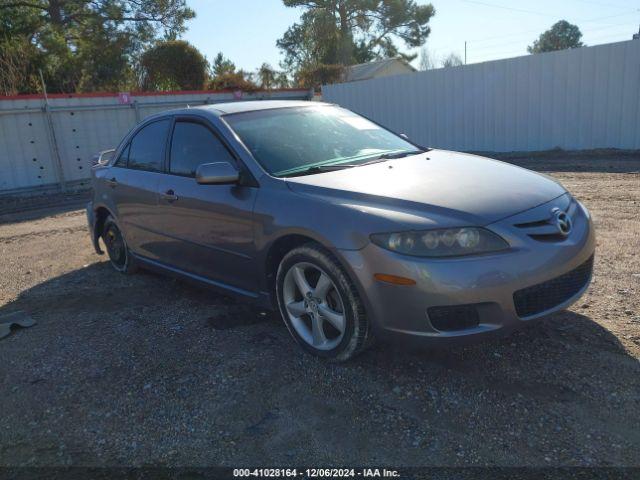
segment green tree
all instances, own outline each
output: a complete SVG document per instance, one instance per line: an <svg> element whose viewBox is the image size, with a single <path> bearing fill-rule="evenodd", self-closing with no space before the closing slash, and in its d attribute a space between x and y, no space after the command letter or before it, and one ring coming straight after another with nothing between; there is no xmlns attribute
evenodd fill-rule
<svg viewBox="0 0 640 480"><path fill-rule="evenodd" d="M255 91L259 89L258 85L254 82L251 74L241 69L237 71L235 64L229 59L219 52L214 59L211 69L211 78L209 84L209 88L215 90L239 90L249 92Z"/></svg>
<svg viewBox="0 0 640 480"><path fill-rule="evenodd" d="M321 85L324 85L338 82L343 78L345 71L345 67L341 65L329 65L323 64L321 65L304 67L296 72L296 82L300 87L307 88L312 88L317 91L319 90Z"/></svg>
<svg viewBox="0 0 640 480"><path fill-rule="evenodd" d="M28 93L40 90L40 81L38 75L38 69L43 67L43 58L35 44L38 38L36 33L42 24L38 11L22 6L14 6L10 8L0 2L0 87L4 94Z"/></svg>
<svg viewBox="0 0 640 480"><path fill-rule="evenodd" d="M423 45L430 32L429 21L436 11L431 4L420 5L414 0L282 0L287 7L305 8L300 21L291 26L277 43L285 56L283 67L292 70L310 69L324 65L346 65L365 62L378 58L386 58L402 56L396 43L400 41L410 49ZM410 60L416 56L404 56Z"/></svg>
<svg viewBox="0 0 640 480"><path fill-rule="evenodd" d="M212 66L212 77L218 76L230 73L235 73L236 67L234 63L223 55L222 52L219 52L214 59Z"/></svg>
<svg viewBox="0 0 640 480"><path fill-rule="evenodd" d="M247 92L252 92L259 89L258 85L253 80L250 74L242 70L231 72L227 72L216 76L211 79L208 87L213 90L239 90Z"/></svg>
<svg viewBox="0 0 640 480"><path fill-rule="evenodd" d="M37 70L31 61L35 56L34 49L30 43L18 38L8 40L0 41L0 95L14 95L38 89L38 83Z"/></svg>
<svg viewBox="0 0 640 480"><path fill-rule="evenodd" d="M37 49L33 46L36 28L39 24L39 19L37 14L26 8L17 6L10 9L6 8L0 10L0 94L9 95L28 92L38 88L39 82L38 77L39 60Z"/></svg>
<svg viewBox="0 0 640 480"><path fill-rule="evenodd" d="M276 88L286 88L290 87L290 81L289 77L286 72L282 71L278 71L276 75L275 82Z"/></svg>
<svg viewBox="0 0 640 480"><path fill-rule="evenodd" d="M186 6L185 0L1 0L0 5L0 43L3 52L18 48L29 55L27 64L20 73L26 81L20 89L22 93L39 91L39 81L34 80L37 70L42 69L49 92L68 92L126 88L130 86L134 78L131 66L133 59L158 38L175 38L184 31L186 21L195 16L194 12Z"/></svg>
<svg viewBox="0 0 640 480"><path fill-rule="evenodd" d="M259 81L260 88L264 89L285 88L289 86L289 80L285 72L275 70L267 63L263 63L257 72L257 77Z"/></svg>
<svg viewBox="0 0 640 480"><path fill-rule="evenodd" d="M527 47L527 51L533 54L560 50L578 48L584 46L581 40L582 34L578 26L572 24L564 20L561 20L554 24L551 28L540 35L538 39L534 41L533 45Z"/></svg>
<svg viewBox="0 0 640 480"><path fill-rule="evenodd" d="M302 14L300 22L293 25L286 31L282 38L277 41L277 46L286 55L281 66L290 71L295 71L317 65L336 63L339 53L339 32L334 17L322 9L310 9Z"/></svg>
<svg viewBox="0 0 640 480"><path fill-rule="evenodd" d="M260 83L260 87L264 89L268 89L273 88L276 78L276 73L270 65L264 62L258 70L257 75Z"/></svg>
<svg viewBox="0 0 640 480"><path fill-rule="evenodd" d="M160 91L165 90L200 90L204 88L207 80L207 72L208 64L204 56L194 47L184 40L169 40L159 42L151 48L144 52L140 60L140 87L144 90Z"/></svg>

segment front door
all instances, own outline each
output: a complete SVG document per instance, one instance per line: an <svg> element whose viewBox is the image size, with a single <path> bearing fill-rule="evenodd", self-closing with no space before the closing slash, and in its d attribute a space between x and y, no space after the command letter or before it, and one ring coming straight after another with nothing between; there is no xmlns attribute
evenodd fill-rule
<svg viewBox="0 0 640 480"><path fill-rule="evenodd" d="M199 185L195 179L195 171L200 164L225 161L237 166L237 161L208 124L195 119L177 118L173 128L167 171L161 178L158 188L158 216L164 237L162 243L160 254L171 266L244 291L255 292L258 287L254 270L253 208L256 195L256 187L233 185Z"/></svg>

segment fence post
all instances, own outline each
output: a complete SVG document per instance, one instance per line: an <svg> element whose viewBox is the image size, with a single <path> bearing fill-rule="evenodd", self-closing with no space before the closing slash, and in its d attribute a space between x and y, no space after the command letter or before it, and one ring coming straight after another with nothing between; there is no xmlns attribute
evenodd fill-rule
<svg viewBox="0 0 640 480"><path fill-rule="evenodd" d="M52 114L48 102L46 102L43 109L47 121L49 136L49 142L54 161L54 165L56 169L56 173L61 192L66 193L67 189L62 161L60 155L53 122Z"/></svg>
<svg viewBox="0 0 640 480"><path fill-rule="evenodd" d="M139 105L137 100L135 100L133 101L133 105L135 116L135 118L136 124L140 123L140 114Z"/></svg>

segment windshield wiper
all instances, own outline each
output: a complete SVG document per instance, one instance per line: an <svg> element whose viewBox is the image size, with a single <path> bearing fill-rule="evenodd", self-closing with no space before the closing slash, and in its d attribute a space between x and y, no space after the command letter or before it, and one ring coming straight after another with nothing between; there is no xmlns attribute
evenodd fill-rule
<svg viewBox="0 0 640 480"><path fill-rule="evenodd" d="M409 156L421 154L426 152L426 150L425 150L419 149L421 150L415 150L396 152L391 152L383 154L378 157L380 159L392 159L403 158Z"/></svg>
<svg viewBox="0 0 640 480"><path fill-rule="evenodd" d="M429 150L415 150L396 152L390 152L380 155L372 160L363 163L349 164L320 165L312 166L307 169L283 175L280 177L292 177L308 175L345 169L350 168L365 166L377 163L383 162L386 160L401 158L413 155L424 153Z"/></svg>
<svg viewBox="0 0 640 480"><path fill-rule="evenodd" d="M335 165L325 165L313 166L301 171L294 172L280 176L283 177L292 177L308 175L319 173L332 171L356 167L361 165L353 164L339 164Z"/></svg>

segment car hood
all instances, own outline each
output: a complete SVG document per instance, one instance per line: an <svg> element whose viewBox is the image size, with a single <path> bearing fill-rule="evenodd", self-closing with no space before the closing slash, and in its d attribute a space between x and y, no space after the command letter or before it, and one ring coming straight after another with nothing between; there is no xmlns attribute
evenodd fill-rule
<svg viewBox="0 0 640 480"><path fill-rule="evenodd" d="M430 212L440 217L455 217L464 222L473 222L478 225L485 225L537 206L566 193L565 189L557 182L549 177L509 164L480 156L440 150L432 150L423 154L358 167L312 175L287 178L287 184L294 192L321 196L330 201L360 204L372 209L388 208L411 213Z"/></svg>

